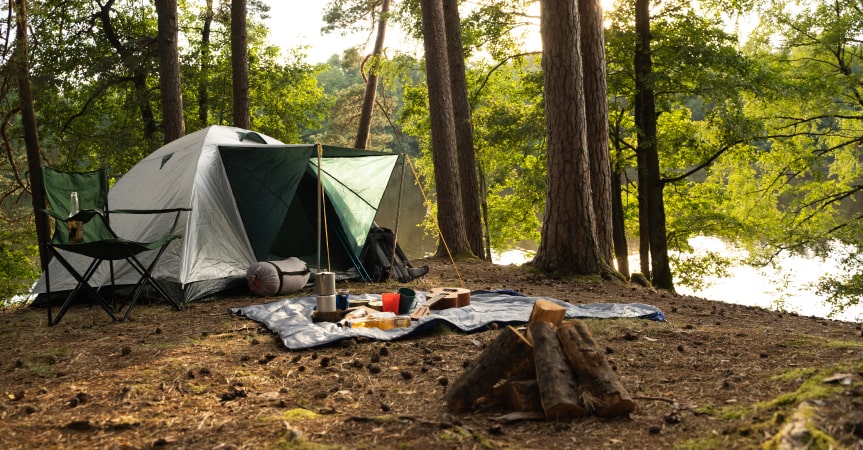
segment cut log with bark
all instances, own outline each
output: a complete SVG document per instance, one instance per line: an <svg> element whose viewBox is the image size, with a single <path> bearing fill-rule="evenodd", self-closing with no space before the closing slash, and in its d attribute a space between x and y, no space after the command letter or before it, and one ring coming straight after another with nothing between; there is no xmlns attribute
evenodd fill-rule
<svg viewBox="0 0 863 450"><path fill-rule="evenodd" d="M534 414L540 411L547 420L568 420L593 415L607 418L625 416L634 411L634 403L594 340L586 324L577 320L561 323L556 318L558 313L553 313L558 305L549 302L535 307L524 335L511 326L505 329L448 389L445 396L449 409L454 412L466 412L477 408L504 407L515 413Z"/></svg>
<svg viewBox="0 0 863 450"><path fill-rule="evenodd" d="M541 403L547 419L567 420L586 416L586 411L581 402L581 395L576 376L567 361L553 323L540 321L529 325L528 329L533 338L533 351Z"/></svg>
<svg viewBox="0 0 863 450"><path fill-rule="evenodd" d="M496 403L511 411L527 412L534 411L543 411L537 379L524 379L522 380L509 380L494 387L492 395Z"/></svg>
<svg viewBox="0 0 863 450"><path fill-rule="evenodd" d="M608 363L585 323L575 319L557 328L557 334L564 353L578 380L579 386L591 395L585 397L586 407L600 417L617 417L626 415L634 410L634 403L615 372Z"/></svg>
<svg viewBox="0 0 863 450"><path fill-rule="evenodd" d="M539 321L552 323L553 325L558 326L562 323L566 313L566 308L558 304L548 300L543 299L539 299L535 301L530 317L529 321L529 325Z"/></svg>
<svg viewBox="0 0 863 450"><path fill-rule="evenodd" d="M447 391L445 397L449 409L455 412L463 412L471 410L474 406L478 398L488 393L497 382L503 379L533 351L527 339L513 327L507 326L499 335L485 350L463 373Z"/></svg>

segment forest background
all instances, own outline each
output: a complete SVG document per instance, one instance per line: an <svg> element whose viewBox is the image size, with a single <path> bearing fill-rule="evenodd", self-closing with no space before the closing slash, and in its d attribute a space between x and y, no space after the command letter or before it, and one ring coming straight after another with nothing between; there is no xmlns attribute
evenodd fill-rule
<svg viewBox="0 0 863 450"><path fill-rule="evenodd" d="M630 270L619 257L627 243L615 241L616 269L625 276L638 271L651 278L657 251L665 253L676 283L697 286L710 275L722 275L736 264L770 265L791 253L838 256L843 270L823 276L818 289L839 310L858 303L863 290L863 270L860 196L863 189L861 154L863 107L863 11L852 1L801 1L792 5L764 0L713 2L623 0L606 9L603 23L607 96L608 150L613 200L627 238L638 241L642 264ZM161 94L156 5L148 1L28 1L29 72L43 164L75 171L107 166L116 178L166 141L166 120ZM376 57L365 54L365 44L350 48L321 64L310 64L303 47L279 48L268 43L267 4L250 0L247 12L249 127L285 142L318 142L355 147L370 75L376 78L374 111L368 126L368 148L411 155L428 193L436 193L432 114L429 110L429 86L424 58L383 44ZM487 258L490 250L503 251L526 241L540 242L548 197L548 130L542 53L525 49L538 31L531 1L509 0L462 4L460 27L483 227L483 251L474 254ZM3 225L0 229L0 304L28 291L40 269L18 83L20 0L7 2L8 12L0 22L0 114L0 195ZM183 121L188 131L212 124L234 124L231 23L233 2L202 0L178 2L179 66ZM367 30L370 41L380 35L381 19L419 41L424 40L420 0L394 1L387 14L380 11L390 1L334 0L326 8L327 33ZM653 103L658 171L649 179L639 149L645 145L644 125L638 123L636 108L648 95ZM748 251L745 261L714 252L683 259L693 236L716 236ZM659 191L662 207L662 233L666 248L650 247L643 188L648 183ZM759 23L742 41L732 25L744 17ZM648 77L639 65L639 44L650 42ZM638 10L647 8L648 34L639 29Z"/></svg>

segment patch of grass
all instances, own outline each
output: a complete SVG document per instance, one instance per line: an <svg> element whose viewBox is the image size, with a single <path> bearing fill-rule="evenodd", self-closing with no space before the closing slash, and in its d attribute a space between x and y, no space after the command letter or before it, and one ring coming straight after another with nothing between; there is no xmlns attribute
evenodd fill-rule
<svg viewBox="0 0 863 450"><path fill-rule="evenodd" d="M448 442L461 442L466 438L470 437L470 433L462 427L455 427L442 431L438 437L442 440Z"/></svg>
<svg viewBox="0 0 863 450"><path fill-rule="evenodd" d="M205 394L209 392L209 390L208 386L196 383L189 383L188 386L192 394L197 395L201 395Z"/></svg>
<svg viewBox="0 0 863 450"><path fill-rule="evenodd" d="M863 341L829 341L823 344L824 347L836 349L859 349L863 348Z"/></svg>
<svg viewBox="0 0 863 450"><path fill-rule="evenodd" d="M313 411L303 408L295 408L283 412L282 414L278 416L278 420L301 420L316 419L322 416L321 415Z"/></svg>
<svg viewBox="0 0 863 450"><path fill-rule="evenodd" d="M753 413L753 408L749 407L729 406L722 409L719 413L719 417L725 420L737 420L750 415Z"/></svg>
<svg viewBox="0 0 863 450"><path fill-rule="evenodd" d="M803 347L808 348L819 344L811 338L801 337L793 340L785 341L783 344L788 347L802 348Z"/></svg>
<svg viewBox="0 0 863 450"><path fill-rule="evenodd" d="M817 399L825 398L840 393L844 388L843 386L833 385L828 385L823 383L823 379L828 376L843 370L847 370L847 367L834 366L834 367L819 371L811 368L807 370L812 371L811 376L807 377L796 391L778 396L774 399L762 404L763 407L769 410L784 406L792 406L798 404L804 400Z"/></svg>
<svg viewBox="0 0 863 450"><path fill-rule="evenodd" d="M772 381L792 381L803 378L803 379L807 379L817 373L817 369L813 368L795 368L774 376L769 379Z"/></svg>
<svg viewBox="0 0 863 450"><path fill-rule="evenodd" d="M714 405L710 404L711 405L706 405L693 409L693 413L701 415L715 416L719 414L720 410L718 409Z"/></svg>
<svg viewBox="0 0 863 450"><path fill-rule="evenodd" d="M46 378L54 375L53 369L50 365L44 364L34 364L29 367L30 372L34 375L40 377Z"/></svg>

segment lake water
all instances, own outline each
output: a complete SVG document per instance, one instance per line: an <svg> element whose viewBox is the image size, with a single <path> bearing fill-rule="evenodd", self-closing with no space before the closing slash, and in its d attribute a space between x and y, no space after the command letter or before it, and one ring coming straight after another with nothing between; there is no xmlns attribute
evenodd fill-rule
<svg viewBox="0 0 863 450"><path fill-rule="evenodd" d="M825 274L839 272L838 263L830 259L812 258L795 255L784 256L782 266L779 270L757 268L750 266L733 267L729 271L730 276L723 278L709 278L709 286L699 290L676 284L676 291L680 294L689 295L736 304L761 307L767 309L791 312L804 316L813 316L853 322L863 322L863 306L857 305L831 316L831 307L814 290L812 284ZM736 251L719 239L710 237L698 237L690 240L695 253L709 251L730 254ZM497 264L522 264L532 257L534 253L523 250L514 250L506 252L493 254L493 261ZM630 257L630 267L638 267L638 255Z"/></svg>

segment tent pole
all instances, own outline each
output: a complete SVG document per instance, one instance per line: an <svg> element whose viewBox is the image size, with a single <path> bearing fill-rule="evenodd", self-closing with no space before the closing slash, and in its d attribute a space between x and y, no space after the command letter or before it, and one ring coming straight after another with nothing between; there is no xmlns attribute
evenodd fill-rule
<svg viewBox="0 0 863 450"><path fill-rule="evenodd" d="M390 261L390 266L392 267L394 263L398 242L400 215L403 193L405 175L406 165L406 154L402 154L402 164L400 180L399 193L397 202L396 217L394 229L394 241L393 250Z"/></svg>
<svg viewBox="0 0 863 450"><path fill-rule="evenodd" d="M321 273L321 237L323 190L323 185L321 177L322 146L319 142L317 145L317 219L317 272Z"/></svg>

